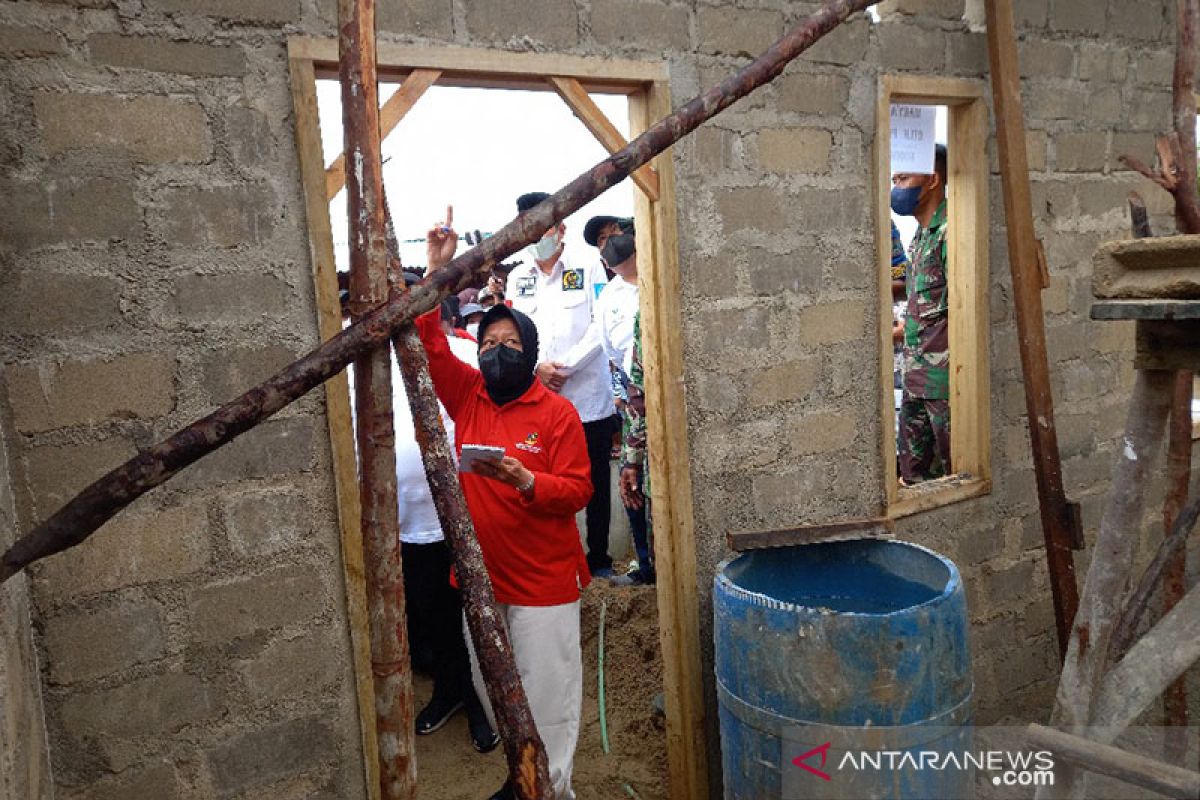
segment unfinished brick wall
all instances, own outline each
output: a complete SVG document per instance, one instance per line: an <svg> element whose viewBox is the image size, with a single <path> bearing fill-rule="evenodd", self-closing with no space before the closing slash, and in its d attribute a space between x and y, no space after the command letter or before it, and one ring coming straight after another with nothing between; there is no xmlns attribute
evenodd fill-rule
<svg viewBox="0 0 1200 800"><path fill-rule="evenodd" d="M33 642L27 578L20 574L0 588L0 797L34 800L50 800L52 788L38 665ZM0 422L0 547L8 547L18 530L7 458L7 438L4 425Z"/></svg>
<svg viewBox="0 0 1200 800"><path fill-rule="evenodd" d="M10 124L0 131L3 195L16 201L0 221L6 269L0 279L0 339L18 510L24 529L107 468L231 396L317 341L285 58L288 34L333 35L334 0L147 0L143 3L21 1L0 8L1 105ZM59 798L361 797L363 788L323 403L319 392L143 500L84 547L34 570L32 590ZM676 148L687 380L703 636L708 642L710 581L727 532L878 513L882 502L872 155L877 77L890 72L987 78L984 36L961 18L978 18L978 3L959 0L892 0L878 25L859 17L818 45L776 83L738 104ZM1017 7L1037 229L1046 242L1052 283L1044 298L1068 493L1083 501L1088 535L1094 534L1131 373L1129 327L1088 321L1091 251L1126 231L1125 192L1140 187L1165 233L1167 197L1116 163L1120 152L1150 153L1154 133L1167 126L1173 29L1167 1L1019 0ZM1052 701L1056 650L1025 425L998 177L992 176L991 338L994 491L988 496L907 518L898 533L946 553L961 565L970 595L980 722L1011 715L1042 719ZM668 60L675 99L685 100L758 52L815 4L764 0L682 3L636 0L528 0L517 14L501 0L382 0L378 16L383 39Z"/></svg>
<svg viewBox="0 0 1200 800"><path fill-rule="evenodd" d="M4 271L0 296L6 413L14 435L10 455L21 528L26 529L107 469L234 396L317 343L317 334L282 41L301 19L301 3L138 3L131 7L99 0L85 3L9 3L0 12L4 162ZM141 500L81 547L29 571L57 798L362 797L364 780L327 434L320 392Z"/></svg>

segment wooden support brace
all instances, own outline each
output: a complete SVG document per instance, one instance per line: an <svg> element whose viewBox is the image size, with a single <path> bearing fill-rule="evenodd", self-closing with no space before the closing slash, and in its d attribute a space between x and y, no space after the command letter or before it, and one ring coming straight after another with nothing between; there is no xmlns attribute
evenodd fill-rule
<svg viewBox="0 0 1200 800"><path fill-rule="evenodd" d="M894 520L882 517L864 519L848 520L831 523L806 525L792 528L765 531L731 532L727 534L727 543L730 549L740 553L749 550L774 548L853 539L891 537L894 533Z"/></svg>
<svg viewBox="0 0 1200 800"><path fill-rule="evenodd" d="M1028 729L1028 741L1032 746L1051 751L1057 758L1094 772L1116 778L1127 783L1175 798L1194 798L1200 795L1200 773L1175 766L1041 725L1031 724Z"/></svg>
<svg viewBox="0 0 1200 800"><path fill-rule="evenodd" d="M548 76L546 79L579 119L610 154L615 154L628 145L624 137L591 98L579 81L573 78L554 76ZM657 172L649 165L644 165L633 172L631 176L636 185L653 201L659 201L659 182Z"/></svg>
<svg viewBox="0 0 1200 800"><path fill-rule="evenodd" d="M392 94L379 111L380 141L389 135L423 95L438 79L442 74L441 70L431 69L417 69L412 71L397 90ZM326 195L328 200L332 200L346 183L345 152L343 152L326 168Z"/></svg>

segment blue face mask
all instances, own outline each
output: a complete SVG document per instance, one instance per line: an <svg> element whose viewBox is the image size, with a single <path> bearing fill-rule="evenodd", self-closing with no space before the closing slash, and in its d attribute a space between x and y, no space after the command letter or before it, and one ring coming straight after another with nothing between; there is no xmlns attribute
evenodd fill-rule
<svg viewBox="0 0 1200 800"><path fill-rule="evenodd" d="M891 191L890 204L892 211L901 216L912 216L918 207L923 187L893 187Z"/></svg>

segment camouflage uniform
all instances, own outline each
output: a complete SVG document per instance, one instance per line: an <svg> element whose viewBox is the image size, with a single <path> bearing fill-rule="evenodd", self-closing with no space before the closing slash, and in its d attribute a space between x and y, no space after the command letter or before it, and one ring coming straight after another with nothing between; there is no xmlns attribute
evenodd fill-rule
<svg viewBox="0 0 1200 800"><path fill-rule="evenodd" d="M648 467L645 411L644 374L642 356L642 341L639 311L635 317L628 387L628 399L622 414L622 451L621 460L622 470L626 467L636 467L640 473L646 514L647 542L651 564L645 576L649 581L653 581L653 526L650 502L651 487Z"/></svg>
<svg viewBox="0 0 1200 800"><path fill-rule="evenodd" d="M946 202L943 201L926 227L919 228L910 249L911 265L906 281L907 301L904 331L904 360L903 397L900 413L899 463L901 475L908 484L950 474L950 435L947 252Z"/></svg>

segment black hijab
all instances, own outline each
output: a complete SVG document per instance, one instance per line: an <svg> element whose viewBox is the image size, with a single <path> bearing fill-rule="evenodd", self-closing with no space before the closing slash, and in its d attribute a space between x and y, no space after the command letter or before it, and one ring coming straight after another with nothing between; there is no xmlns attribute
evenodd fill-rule
<svg viewBox="0 0 1200 800"><path fill-rule="evenodd" d="M480 320L477 335L479 342L483 341L487 329L494 323L502 319L511 319L516 326L522 346L521 359L522 372L520 379L512 384L501 387L488 380L488 372L482 369L486 390L493 401L498 405L502 405L518 398L527 391L535 379L535 371L538 361L538 337L536 325L530 317L509 307L503 303L498 303L487 311Z"/></svg>

